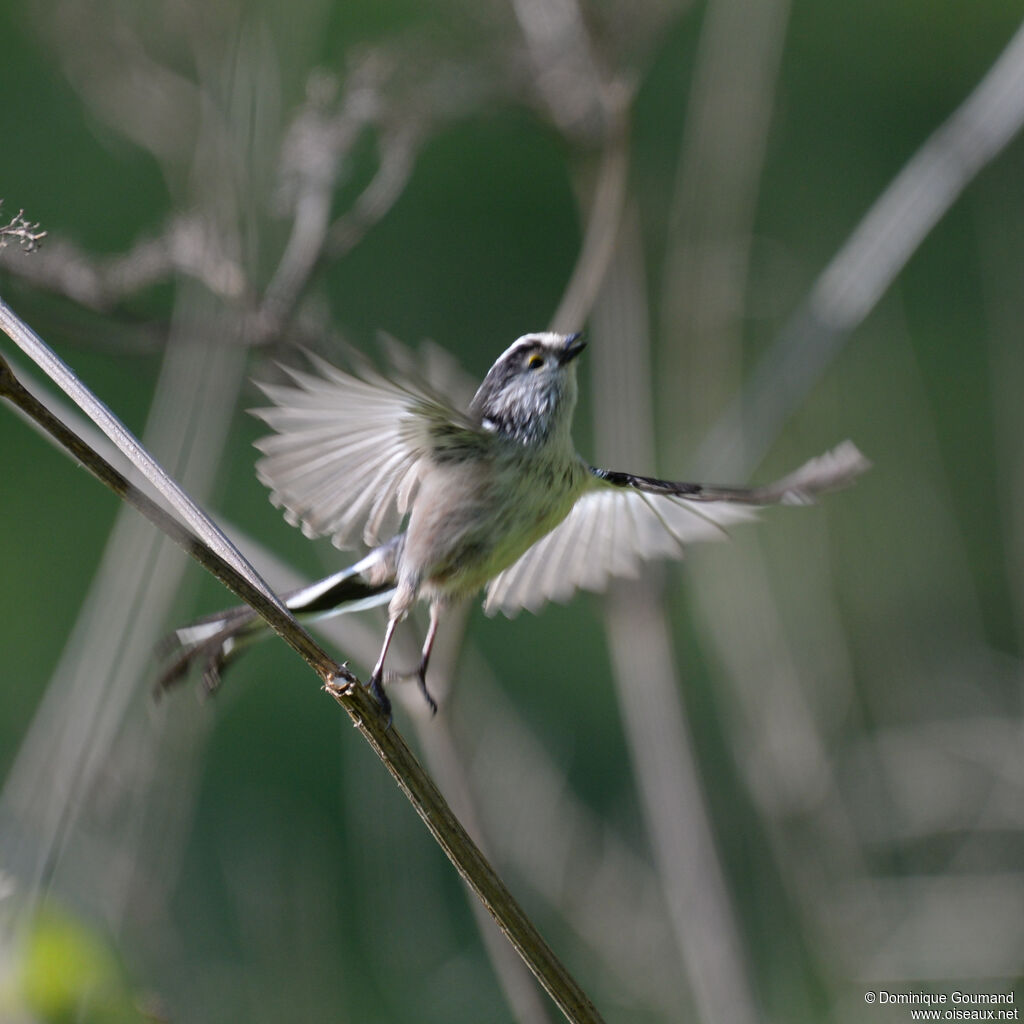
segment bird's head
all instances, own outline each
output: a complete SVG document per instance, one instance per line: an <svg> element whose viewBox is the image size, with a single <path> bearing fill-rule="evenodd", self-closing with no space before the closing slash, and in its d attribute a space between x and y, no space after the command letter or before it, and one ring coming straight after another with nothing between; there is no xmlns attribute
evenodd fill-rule
<svg viewBox="0 0 1024 1024"><path fill-rule="evenodd" d="M486 430L501 434L525 444L541 444L561 435L568 436L577 395L575 360L587 344L578 335L545 332L524 335L515 341L494 363L474 397L470 409Z"/></svg>

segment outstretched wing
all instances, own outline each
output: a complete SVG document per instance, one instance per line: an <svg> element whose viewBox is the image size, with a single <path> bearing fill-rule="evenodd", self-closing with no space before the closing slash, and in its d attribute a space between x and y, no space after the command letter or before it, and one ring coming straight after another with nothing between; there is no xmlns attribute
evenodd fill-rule
<svg viewBox="0 0 1024 1024"><path fill-rule="evenodd" d="M534 612L548 600L565 601L578 589L603 591L612 577L636 577L643 562L657 558L681 558L690 543L727 538L730 525L756 518L756 507L771 504L809 504L818 494L845 486L871 465L851 442L846 442L775 483L760 488L744 489L671 482L594 468L592 489L583 495L563 522L528 550L517 562L490 582L484 608L490 615L500 610L511 617L524 607Z"/></svg>
<svg viewBox="0 0 1024 1024"><path fill-rule="evenodd" d="M721 502L705 505L672 495L652 494L598 482L595 477L595 489L582 496L562 523L530 548L518 561L489 583L484 608L490 614L500 611L512 617L521 607L535 612L548 600L567 601L577 589L603 591L612 577L636 577L643 562L657 558L681 558L686 544L727 536L727 526L756 517L753 508Z"/></svg>
<svg viewBox="0 0 1024 1024"><path fill-rule="evenodd" d="M377 545L380 536L394 534L413 499L429 453L457 447L478 447L488 444L488 438L445 394L430 352L425 352L421 365L392 342L392 363L398 366L400 354L405 364L389 378L363 361L353 373L345 372L308 352L316 374L282 367L292 383L257 385L275 405L252 411L277 432L255 443L263 455L255 465L259 479L271 489L271 502L284 509L286 519L309 536L330 535L336 547L354 547L360 538L368 545Z"/></svg>

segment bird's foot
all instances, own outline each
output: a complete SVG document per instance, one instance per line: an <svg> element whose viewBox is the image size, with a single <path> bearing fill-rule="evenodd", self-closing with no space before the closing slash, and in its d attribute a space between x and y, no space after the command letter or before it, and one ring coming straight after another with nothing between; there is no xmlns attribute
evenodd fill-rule
<svg viewBox="0 0 1024 1024"><path fill-rule="evenodd" d="M427 687L425 676L425 672L418 670L414 672L404 672L388 671L385 675L389 683L396 682L406 682L415 679L432 715L436 715L439 706Z"/></svg>
<svg viewBox="0 0 1024 1024"><path fill-rule="evenodd" d="M419 688L430 709L432 716L436 715L438 708L438 704L429 691L426 682L425 671L421 670L416 675Z"/></svg>
<svg viewBox="0 0 1024 1024"><path fill-rule="evenodd" d="M382 673L375 673L369 678L368 687L370 693L377 702L380 708L382 714L386 720L386 728L390 729L393 719L393 715L391 702L385 693L382 683Z"/></svg>

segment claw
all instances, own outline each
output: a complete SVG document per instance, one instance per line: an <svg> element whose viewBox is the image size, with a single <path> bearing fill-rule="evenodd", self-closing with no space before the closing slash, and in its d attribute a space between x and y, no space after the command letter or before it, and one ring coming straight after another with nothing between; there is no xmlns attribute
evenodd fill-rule
<svg viewBox="0 0 1024 1024"><path fill-rule="evenodd" d="M380 707L381 713L386 719L386 728L390 729L393 719L392 706L390 701L384 691L380 674L374 673L370 678L368 685L369 692L377 702Z"/></svg>
<svg viewBox="0 0 1024 1024"><path fill-rule="evenodd" d="M432 696L427 687L425 675L425 670L416 674L419 688L431 711L432 716L436 715L438 708L438 704Z"/></svg>

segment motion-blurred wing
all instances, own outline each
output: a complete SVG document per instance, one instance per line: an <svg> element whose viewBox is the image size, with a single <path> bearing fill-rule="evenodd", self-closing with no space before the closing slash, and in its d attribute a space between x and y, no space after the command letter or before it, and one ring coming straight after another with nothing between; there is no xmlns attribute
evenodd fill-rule
<svg viewBox="0 0 1024 1024"><path fill-rule="evenodd" d="M522 607L534 612L548 600L567 601L577 589L603 591L612 577L636 577L643 562L657 558L682 558L686 544L725 537L728 525L757 517L754 509L724 502L703 504L670 495L657 495L605 485L584 495L561 524L530 548L519 560L493 580L487 590L485 609L490 615L499 610L512 617Z"/></svg>
<svg viewBox="0 0 1024 1024"><path fill-rule="evenodd" d="M613 577L636 577L642 562L657 558L681 558L690 543L727 538L730 525L756 518L756 506L776 503L801 504L813 502L815 495L847 485L870 465L850 441L811 461L778 482L760 488L740 489L674 482L594 469L594 487L579 500L565 520L489 584L484 609L491 614L499 610L511 616L523 607L535 612L546 600L565 601L578 589L602 591Z"/></svg>
<svg viewBox="0 0 1024 1024"><path fill-rule="evenodd" d="M271 489L271 502L284 509L286 519L309 536L330 535L334 544L341 548L354 547L360 538L370 546L396 531L415 494L428 452L447 447L479 446L487 443L487 437L439 390L436 365L422 366L423 378L416 379L414 358L405 353L406 364L391 379L363 362L354 373L344 372L310 353L315 374L283 367L292 384L258 384L274 406L252 411L277 432L255 443L264 456L255 465L259 479ZM392 342L392 363L399 351Z"/></svg>

